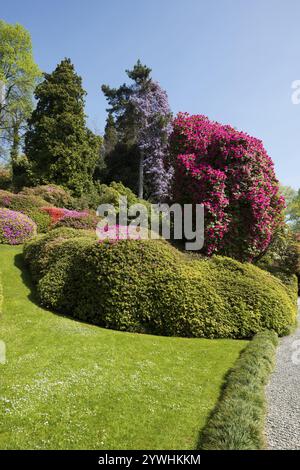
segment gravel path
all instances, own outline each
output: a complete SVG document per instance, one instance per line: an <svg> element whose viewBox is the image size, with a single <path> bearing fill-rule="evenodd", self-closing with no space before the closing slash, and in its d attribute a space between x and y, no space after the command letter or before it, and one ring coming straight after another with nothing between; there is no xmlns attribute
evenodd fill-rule
<svg viewBox="0 0 300 470"><path fill-rule="evenodd" d="M268 412L266 426L266 435L268 443L268 448L273 450L278 449L295 449L300 450L300 325L297 330L291 335L280 340L280 344L277 350L276 366L266 390L268 405ZM298 326L300 323L300 298L298 301Z"/></svg>

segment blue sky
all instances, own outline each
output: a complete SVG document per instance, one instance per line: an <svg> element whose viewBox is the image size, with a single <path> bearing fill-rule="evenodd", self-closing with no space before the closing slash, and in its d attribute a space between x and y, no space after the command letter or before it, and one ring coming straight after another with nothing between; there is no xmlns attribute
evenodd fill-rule
<svg viewBox="0 0 300 470"><path fill-rule="evenodd" d="M32 36L35 59L43 71L51 71L62 58L70 57L83 80L83 84L88 93L86 110L91 128L102 131L105 124L106 104L100 88L102 83L118 86L126 80L125 69L130 68L139 58L154 70L152 74L168 92L172 112L184 111L206 115L210 118L236 127L262 139L276 166L277 175L283 184L299 187L300 159L300 105L293 105L291 99L291 83L300 78L300 0L294 0L131 0L16 0L9 2L0 0L0 17L10 23L19 22L29 30Z"/></svg>

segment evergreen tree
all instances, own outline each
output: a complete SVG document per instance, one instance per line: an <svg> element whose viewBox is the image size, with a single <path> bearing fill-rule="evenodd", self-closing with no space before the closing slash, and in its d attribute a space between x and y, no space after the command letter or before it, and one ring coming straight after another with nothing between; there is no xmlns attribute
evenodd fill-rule
<svg viewBox="0 0 300 470"><path fill-rule="evenodd" d="M105 153L108 154L114 149L118 142L118 135L114 119L112 112L109 112L106 122L104 137L104 145Z"/></svg>
<svg viewBox="0 0 300 470"><path fill-rule="evenodd" d="M64 59L51 74L46 74L43 82L37 86L35 93L37 101L37 106L28 122L29 128L25 137L25 152L32 167L32 172L35 178L40 184L54 183L68 187L76 197L87 191L93 183L93 176L100 154L101 138L95 135L85 126L84 99L86 94L82 87L81 78L75 73L73 65L69 59Z"/></svg>

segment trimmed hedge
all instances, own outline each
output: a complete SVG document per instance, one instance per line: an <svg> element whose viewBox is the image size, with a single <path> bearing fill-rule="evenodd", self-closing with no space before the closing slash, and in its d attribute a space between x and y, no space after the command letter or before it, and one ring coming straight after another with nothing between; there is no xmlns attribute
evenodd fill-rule
<svg viewBox="0 0 300 470"><path fill-rule="evenodd" d="M22 213L13 211L6 208L0 208L0 243L15 245L21 244L27 241L35 236L37 232L37 228L36 225L29 217Z"/></svg>
<svg viewBox="0 0 300 470"><path fill-rule="evenodd" d="M49 205L46 201L39 197L35 196L28 196L19 193L17 194L6 191L0 190L0 207L8 208L14 211L21 212L28 216L36 223L37 227L39 233L44 233L48 231L50 226L51 221L50 216L41 210L42 207Z"/></svg>
<svg viewBox="0 0 300 470"><path fill-rule="evenodd" d="M235 365L227 376L221 396L202 433L199 444L199 449L204 450L256 450L265 448L264 428L266 411L265 394L264 388L273 369L275 360L275 353L278 340L275 331L266 331L257 334L242 353Z"/></svg>
<svg viewBox="0 0 300 470"><path fill-rule="evenodd" d="M104 242L95 241L95 234L66 228L55 230L26 244L24 251L25 259L37 284L38 294L43 305L82 320L109 328L173 336L205 337L214 338L222 337L243 338L248 337L265 328L273 329L280 335L286 334L295 321L296 306L289 296L285 287L278 279L254 266L237 262L227 258L217 257L210 260L192 261L163 240Z"/></svg>

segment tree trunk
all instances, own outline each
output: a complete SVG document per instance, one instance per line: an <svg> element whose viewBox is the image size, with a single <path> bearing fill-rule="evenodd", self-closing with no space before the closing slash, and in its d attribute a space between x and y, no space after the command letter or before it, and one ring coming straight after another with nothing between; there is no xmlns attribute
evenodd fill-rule
<svg viewBox="0 0 300 470"><path fill-rule="evenodd" d="M141 152L139 164L139 172L138 191L138 197L141 199L143 199L143 195L144 177L144 156L143 152Z"/></svg>
<svg viewBox="0 0 300 470"><path fill-rule="evenodd" d="M17 123L16 122L13 126L13 133L12 140L12 144L10 152L12 162L13 166L17 159L19 154L20 140L19 131L19 127Z"/></svg>

